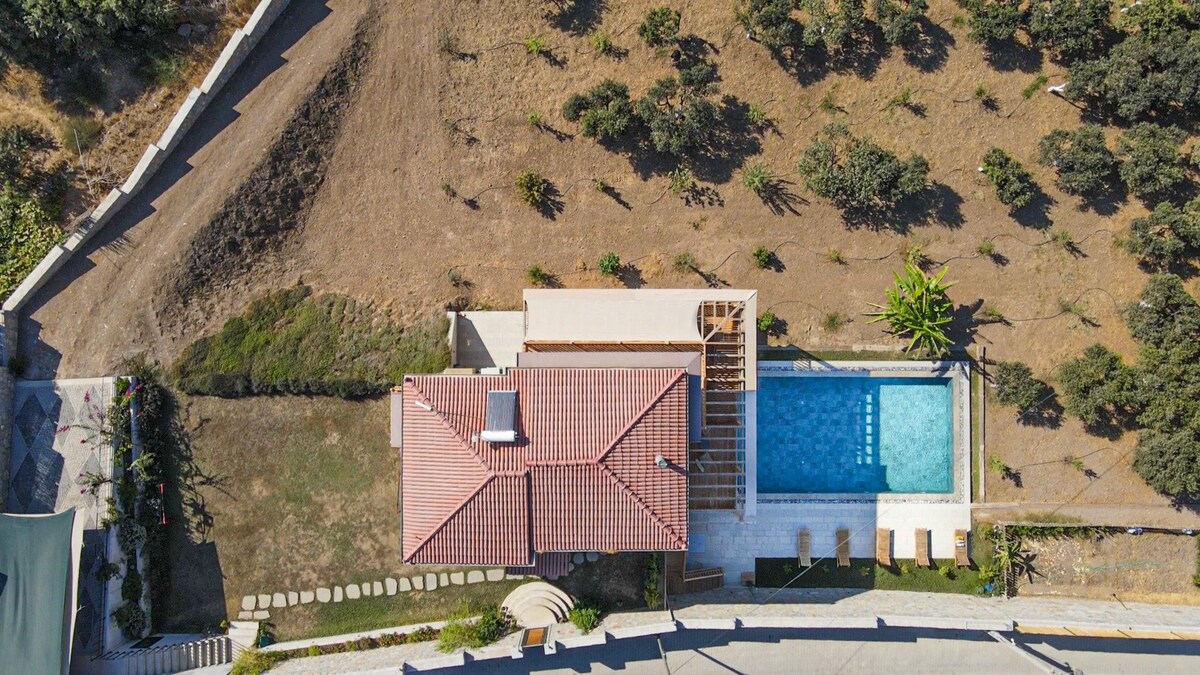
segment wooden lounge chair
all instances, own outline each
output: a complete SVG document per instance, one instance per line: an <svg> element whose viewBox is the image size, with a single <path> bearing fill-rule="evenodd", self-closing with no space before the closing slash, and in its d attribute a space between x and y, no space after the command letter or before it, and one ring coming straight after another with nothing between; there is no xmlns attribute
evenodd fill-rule
<svg viewBox="0 0 1200 675"><path fill-rule="evenodd" d="M970 567L968 544L968 531L964 529L955 530L955 562L957 567Z"/></svg>
<svg viewBox="0 0 1200 675"><path fill-rule="evenodd" d="M892 565L891 549L892 547L892 530L883 528L877 528L876 537L876 561L880 566L887 567Z"/></svg>
<svg viewBox="0 0 1200 675"><path fill-rule="evenodd" d="M811 556L811 535L809 529L799 529L797 536L797 553L799 566L804 567L811 567L812 563Z"/></svg>
<svg viewBox="0 0 1200 675"><path fill-rule="evenodd" d="M836 535L837 545L836 549L837 563L838 567L850 567L850 534L849 530L845 528L837 529Z"/></svg>
<svg viewBox="0 0 1200 675"><path fill-rule="evenodd" d="M916 552L915 557L917 566L922 567L929 568L933 567L930 556L929 539L929 533L928 529L918 528L915 531Z"/></svg>

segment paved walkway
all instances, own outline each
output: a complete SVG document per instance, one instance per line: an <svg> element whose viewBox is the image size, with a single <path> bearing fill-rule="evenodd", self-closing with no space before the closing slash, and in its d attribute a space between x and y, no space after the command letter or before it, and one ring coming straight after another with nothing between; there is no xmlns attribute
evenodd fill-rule
<svg viewBox="0 0 1200 675"><path fill-rule="evenodd" d="M1136 504L1066 504L1044 503L986 503L973 505L973 513L976 518L990 521L1007 520L1027 520L1030 515L1052 514L1077 519L1083 524L1122 527L1133 527L1192 528L1200 530L1200 503L1178 508L1168 505Z"/></svg>

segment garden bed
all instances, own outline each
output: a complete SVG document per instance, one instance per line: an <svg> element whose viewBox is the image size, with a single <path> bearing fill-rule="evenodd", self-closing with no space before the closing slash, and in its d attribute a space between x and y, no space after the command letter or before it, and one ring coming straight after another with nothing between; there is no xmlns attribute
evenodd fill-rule
<svg viewBox="0 0 1200 675"><path fill-rule="evenodd" d="M835 561L828 560L817 563L806 572L798 575L797 561L793 558L757 558L755 569L756 587L768 588L820 588L874 589L969 594L991 594L981 579L978 566L967 568L954 568L953 560L935 560L935 569L917 567L915 560L896 560L892 567L879 566L874 559L851 559L849 567L837 567ZM953 569L949 575L942 574L938 568Z"/></svg>

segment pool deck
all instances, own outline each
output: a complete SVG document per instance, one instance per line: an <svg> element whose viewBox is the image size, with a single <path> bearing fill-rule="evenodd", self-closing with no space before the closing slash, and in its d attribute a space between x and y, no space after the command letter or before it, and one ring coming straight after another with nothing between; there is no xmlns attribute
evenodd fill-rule
<svg viewBox="0 0 1200 675"><path fill-rule="evenodd" d="M698 511L690 514L688 567L724 567L726 585L738 585L741 573L755 570L755 558L787 558L797 556L797 532L804 527L811 532L812 559L835 558L836 530L843 527L851 530L850 553L852 558L875 558L875 529L884 528L893 530L893 558L910 559L915 557L915 529L922 528L930 530L932 558L949 559L954 558L954 530L971 528L971 509L969 504L864 503L803 503L791 504L759 503L754 521L741 521L734 512Z"/></svg>

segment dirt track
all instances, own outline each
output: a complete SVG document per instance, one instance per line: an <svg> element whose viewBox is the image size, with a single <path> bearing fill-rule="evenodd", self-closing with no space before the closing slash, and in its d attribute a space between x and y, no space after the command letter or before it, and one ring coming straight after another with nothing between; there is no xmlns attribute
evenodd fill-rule
<svg viewBox="0 0 1200 675"><path fill-rule="evenodd" d="M1115 309L1138 294L1147 277L1114 242L1144 207L1132 201L1093 211L1053 187L1053 174L1035 163L1038 139L1053 128L1079 125L1078 110L1040 89L1027 101L1021 93L1040 70L1059 84L1064 68L1023 53L1023 59L992 68L951 18L961 11L949 0L931 2L928 50L915 60L895 50L852 69L788 73L760 46L729 30L733 15L727 3L689 3L682 29L719 68L721 93L762 105L773 123L764 133L746 135L721 159L696 168L713 201L701 207L664 193L673 162L643 153L614 153L581 136L557 112L568 95L610 77L627 82L636 96L673 66L638 42L632 27L654 2L609 3L598 22L627 53L619 60L590 54L586 35L559 29L542 14L548 3L509 1L424 3L382 0L374 53L353 107L348 110L302 235L285 260L262 273L219 279L199 322L168 331L154 308L171 306L168 281L197 232L239 188L303 99L351 39L365 2L297 0L143 195L110 226L86 260L76 259L32 302L21 340L39 377L107 374L124 355L143 350L168 361L191 339L220 325L257 293L302 279L315 288L390 305L402 315L422 318L452 302L498 307L517 307L529 264L538 263L569 287L615 285L592 269L602 252L614 250L637 267L625 280L633 285L699 287L708 282L760 289L760 310L772 309L789 328L785 341L811 348L892 343L860 314L882 297L905 243L919 244L933 261L950 261L959 342L987 345L991 358L1026 360L1040 377L1093 342L1103 342L1132 357L1136 351ZM837 210L805 192L793 172L800 150L824 124L838 120L903 155L916 150L929 157L933 184L920 215L876 229L848 227ZM1132 434L1115 442L1086 435L1072 420L1056 429L1012 424L1006 411L989 410L989 447L1025 470L1025 489L989 480L989 500L1164 503L1128 469ZM1048 195L1041 209L1011 215L975 170L981 156L995 144L1022 160ZM739 183L739 169L748 158L761 159L783 177L792 205L775 214ZM510 185L526 167L540 170L560 192L562 211L547 218L520 203ZM1084 456L1107 476L1091 485L1060 463L1065 455ZM777 247L782 271L755 270L747 253L758 245ZM985 302L1013 320L1011 325L976 325L970 314ZM519 40L541 34L553 49L549 58L527 55ZM1046 242L1048 230L1068 230L1079 245L1077 254ZM970 97L980 83L996 94L1000 110L987 112ZM671 270L673 257L692 253L707 276ZM836 334L821 329L822 317L837 310L852 320ZM886 106L907 85L920 112ZM438 50L443 29L469 57L457 59ZM1082 305L1089 319L1059 314L1063 299ZM975 253L980 242L995 237L996 261ZM463 196L479 195L472 206L442 194L443 182ZM455 265L472 285L457 289L446 280ZM533 129L525 118L539 111L550 129ZM614 187L608 196L591 188L595 177ZM829 263L828 250L838 249L850 264ZM828 97L842 112L819 109Z"/></svg>

